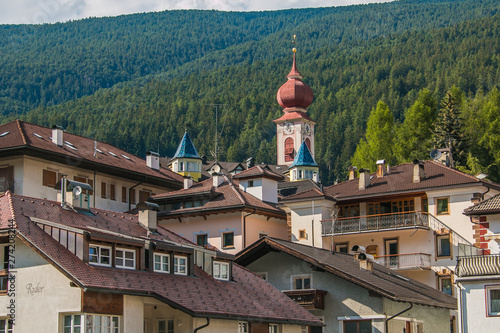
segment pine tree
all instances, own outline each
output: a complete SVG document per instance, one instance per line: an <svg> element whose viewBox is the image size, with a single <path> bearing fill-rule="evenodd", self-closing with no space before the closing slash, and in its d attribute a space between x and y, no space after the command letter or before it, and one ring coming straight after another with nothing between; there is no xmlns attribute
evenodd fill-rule
<svg viewBox="0 0 500 333"><path fill-rule="evenodd" d="M421 90L417 99L413 105L406 111L403 124L398 128L394 147L394 153L398 163L403 163L410 162L415 159L427 159L432 147L433 125L436 119L437 109L437 103L431 93L428 89Z"/></svg>
<svg viewBox="0 0 500 333"><path fill-rule="evenodd" d="M464 166L467 162L467 145L463 127L459 108L462 97L461 91L454 87L452 90L447 92L445 97L442 102L440 110L438 114L434 129L434 144L436 148L450 148L454 164L458 166Z"/></svg>
<svg viewBox="0 0 500 333"><path fill-rule="evenodd" d="M365 168L374 171L376 167L376 161L380 159L385 159L389 164L393 164L394 160L392 149L394 140L394 116L386 103L379 101L376 108L372 110L368 120L366 133L365 135L366 139L361 139L356 149L356 151L352 159L352 164L359 168Z"/></svg>

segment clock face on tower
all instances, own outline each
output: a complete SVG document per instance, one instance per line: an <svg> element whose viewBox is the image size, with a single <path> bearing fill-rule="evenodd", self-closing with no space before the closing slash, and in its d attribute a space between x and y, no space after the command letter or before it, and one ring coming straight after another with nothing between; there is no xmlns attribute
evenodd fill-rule
<svg viewBox="0 0 500 333"><path fill-rule="evenodd" d="M284 133L287 134L292 134L294 130L294 124L292 123L288 122L284 124Z"/></svg>

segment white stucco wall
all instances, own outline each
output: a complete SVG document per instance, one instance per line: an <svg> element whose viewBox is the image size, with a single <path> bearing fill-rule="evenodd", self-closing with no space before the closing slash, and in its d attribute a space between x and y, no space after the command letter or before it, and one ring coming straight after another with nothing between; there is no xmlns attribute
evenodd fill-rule
<svg viewBox="0 0 500 333"><path fill-rule="evenodd" d="M489 332L493 332L496 328L500 327L500 316L489 316L487 308L486 286L494 286L500 288L500 277L499 279L488 281L474 281L468 282L464 281L460 283L463 287L461 294L462 298L461 307L462 307L461 312L463 324L463 333Z"/></svg>
<svg viewBox="0 0 500 333"><path fill-rule="evenodd" d="M290 203L286 204L285 210L291 214L292 241L307 245L318 247L322 248L323 244L321 222L320 220L329 219L332 207L333 207L333 202L328 200L309 200L304 202ZM306 239L300 239L299 234L299 230L305 230L306 234Z"/></svg>

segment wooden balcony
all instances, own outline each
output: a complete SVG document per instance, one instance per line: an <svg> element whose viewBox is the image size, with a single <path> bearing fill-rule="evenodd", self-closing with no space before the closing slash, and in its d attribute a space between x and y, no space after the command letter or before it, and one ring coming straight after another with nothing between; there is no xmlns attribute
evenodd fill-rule
<svg viewBox="0 0 500 333"><path fill-rule="evenodd" d="M431 267L431 255L422 253L411 253L407 254L385 255L375 257L375 262L382 265L395 270L423 270L421 269L429 270Z"/></svg>
<svg viewBox="0 0 500 333"><path fill-rule="evenodd" d="M312 289L304 289L302 290L298 290L286 291L282 292L284 293L297 303L304 307L304 308L309 310L320 309L324 309L324 296L327 292L327 291Z"/></svg>
<svg viewBox="0 0 500 333"><path fill-rule="evenodd" d="M335 220L322 220L322 236L327 236L358 233L390 230L414 228L429 228L429 214L424 212L406 212L363 216L343 218L339 218Z"/></svg>

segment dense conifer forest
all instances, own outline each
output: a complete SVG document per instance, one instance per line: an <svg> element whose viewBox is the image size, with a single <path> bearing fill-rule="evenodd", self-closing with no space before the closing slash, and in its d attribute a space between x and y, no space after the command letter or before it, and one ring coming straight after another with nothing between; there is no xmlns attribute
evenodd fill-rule
<svg viewBox="0 0 500 333"><path fill-rule="evenodd" d="M47 126L59 124L71 132L102 140L139 155L144 155L147 150L159 150L162 156L173 154L186 127L199 152L208 156L214 148L215 124L215 104L225 104L219 111L221 159L241 162L252 155L260 163L276 163L275 125L272 121L282 113L275 94L291 68L292 35L297 34L297 66L316 95L308 113L316 122L316 159L321 167L321 177L328 185L338 178L344 179L349 165L373 169L374 160L384 158L392 164L428 158L430 150L448 145L454 150L458 168L471 173L487 172L492 180L500 181L500 2L491 0L408 0L389 3L342 7L243 13L210 11L171 11L41 25L0 25L0 113L4 122L17 118Z"/></svg>

